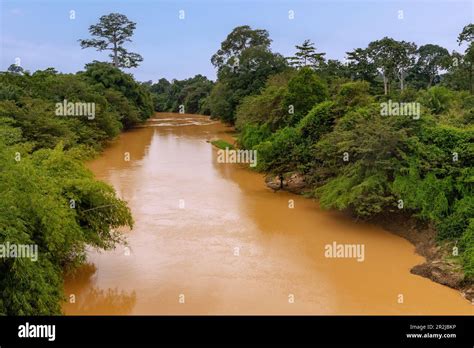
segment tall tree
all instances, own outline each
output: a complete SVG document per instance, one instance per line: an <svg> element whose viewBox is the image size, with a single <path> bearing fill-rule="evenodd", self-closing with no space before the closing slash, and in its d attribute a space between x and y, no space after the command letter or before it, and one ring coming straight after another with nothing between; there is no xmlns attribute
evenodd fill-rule
<svg viewBox="0 0 474 348"><path fill-rule="evenodd" d="M25 74L24 73L24 69L19 65L15 64L11 64L8 68L7 71L10 73L21 75Z"/></svg>
<svg viewBox="0 0 474 348"><path fill-rule="evenodd" d="M394 47L395 53L395 73L400 83L400 90L404 90L405 86L405 79L409 70L412 69L415 63L417 47L415 43L412 43L404 41L396 42Z"/></svg>
<svg viewBox="0 0 474 348"><path fill-rule="evenodd" d="M450 56L448 50L440 46L432 44L428 44L426 45L420 46L417 52L418 56L417 62L415 68L418 73L423 77L426 82L426 87L429 88L431 87L435 79L439 74L440 70L448 67L450 59Z"/></svg>
<svg viewBox="0 0 474 348"><path fill-rule="evenodd" d="M464 61L466 61L468 66L469 76L469 89L471 94L473 94L473 74L474 52L474 47L473 43L474 35L474 24L469 24L464 27L462 31L459 35L457 40L460 45L464 43L468 43L468 46L465 52Z"/></svg>
<svg viewBox="0 0 474 348"><path fill-rule="evenodd" d="M407 72L414 64L416 48L416 44L403 41L400 42L388 37L384 37L383 39L371 42L367 48L368 56L376 67L382 76L384 84L384 94L387 95L390 91L390 82L396 78L400 81L400 89L404 90L404 83Z"/></svg>
<svg viewBox="0 0 474 348"><path fill-rule="evenodd" d="M270 50L270 42L269 33L265 30L253 29L248 26L241 26L235 28L226 38L221 44L221 48L212 56L211 62L217 69L218 82L214 87L208 100L208 104L212 115L220 118L226 122L233 123L235 119L235 111L237 106L244 97L253 94L258 93L265 84L269 76L273 75L282 71L287 68L286 60L280 54L274 53Z"/></svg>
<svg viewBox="0 0 474 348"><path fill-rule="evenodd" d="M368 49L358 48L350 52L346 52L347 56L348 65L347 65L350 72L351 78L354 80L364 80L374 84L376 78L378 74L377 69L369 57Z"/></svg>
<svg viewBox="0 0 474 348"><path fill-rule="evenodd" d="M328 97L328 90L325 81L319 78L318 74L308 67L304 67L298 71L297 74L290 79L288 83L288 90L284 99L283 103L287 111L292 110L290 113L291 114L290 125L294 125L302 118L303 118L314 105L323 101Z"/></svg>
<svg viewBox="0 0 474 348"><path fill-rule="evenodd" d="M391 80L394 78L395 66L394 48L395 44L395 40L385 37L383 39L371 42L368 47L367 51L370 58L372 62L382 76L384 85L384 93L386 96L389 92Z"/></svg>
<svg viewBox="0 0 474 348"><path fill-rule="evenodd" d="M82 48L87 48L91 47L95 48L99 51L107 50L112 52L108 55L112 60L113 65L118 68L126 68L137 67L143 60L142 56L136 53L128 52L124 47L125 42L130 42L137 24L129 20L125 15L117 13L111 13L101 17L98 24L92 25L89 27L89 31L92 36L98 38L88 39L79 39Z"/></svg>
<svg viewBox="0 0 474 348"><path fill-rule="evenodd" d="M287 58L289 64L297 68L306 67L304 66L309 66L313 68L319 68L324 62L324 57L325 53L317 53L314 44L309 40L305 40L301 46L297 45L295 46L297 50L295 56Z"/></svg>
<svg viewBox="0 0 474 348"><path fill-rule="evenodd" d="M270 46L271 42L268 31L260 29L253 29L247 25L235 27L232 31L221 44L221 48L211 57L211 63L219 70L225 66L237 67L241 56L244 50L253 47L261 47L268 50Z"/></svg>

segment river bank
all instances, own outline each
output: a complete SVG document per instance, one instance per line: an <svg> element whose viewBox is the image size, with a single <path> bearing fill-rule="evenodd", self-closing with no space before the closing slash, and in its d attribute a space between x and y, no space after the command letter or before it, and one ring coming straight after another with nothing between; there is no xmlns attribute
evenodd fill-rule
<svg viewBox="0 0 474 348"><path fill-rule="evenodd" d="M415 251L426 259L424 263L414 266L409 272L429 279L433 281L460 291L463 297L474 304L474 284L464 280L464 274L460 265L454 261L453 251L454 243L447 243L439 245L436 241L436 228L431 224L427 223L423 223L412 217L408 217L404 214L391 213L386 215L381 215L374 219L373 222L379 224L385 229L406 239L412 243L415 247Z"/></svg>
<svg viewBox="0 0 474 348"><path fill-rule="evenodd" d="M88 251L88 265L64 283L66 296L75 295L76 303L64 303L64 313L80 315L135 314L173 315L178 314L224 314L349 315L472 314L472 306L454 290L410 273L409 269L423 261L408 241L372 224L354 221L342 212L321 210L317 202L286 192L274 193L266 188L263 176L240 164L218 163L218 149L208 143L214 139L232 140L232 129L205 116L159 113L143 126L124 133L88 165L98 179L113 185L118 195L128 203L135 221L134 230L124 232L129 244L112 251L100 252L93 250ZM329 258L324 255L327 245L355 245L364 245L363 262L353 258ZM125 151L129 154L129 161L124 160Z"/></svg>
<svg viewBox="0 0 474 348"><path fill-rule="evenodd" d="M386 213L377 215L367 221L383 228L388 231L409 241L415 248L416 253L425 258L424 262L413 266L410 270L411 273L431 280L437 283L447 286L460 292L464 298L474 304L474 285L472 281L466 281L461 265L455 259L453 253L454 243L437 243L436 236L436 230L434 226L427 222L423 222L409 214L395 211L391 211ZM308 189L304 175L296 172L286 173L282 176L265 174L265 185L275 192L281 190L300 195L305 195ZM231 142L233 147L237 147L237 136L234 136ZM352 215L348 211L347 215Z"/></svg>
<svg viewBox="0 0 474 348"><path fill-rule="evenodd" d="M457 290L470 302L474 302L474 284L465 280L464 274L460 265L455 260L453 254L454 243L445 243L441 245L436 242L436 229L432 224L421 221L409 215L397 212L388 212L384 214L380 214L368 221L408 240L415 248L416 253L425 258L424 262L411 268L410 273L427 278L435 282ZM266 186L274 191L285 190L294 194L305 194L305 179L303 175L296 173L290 173L281 178L278 176L267 176L265 180Z"/></svg>

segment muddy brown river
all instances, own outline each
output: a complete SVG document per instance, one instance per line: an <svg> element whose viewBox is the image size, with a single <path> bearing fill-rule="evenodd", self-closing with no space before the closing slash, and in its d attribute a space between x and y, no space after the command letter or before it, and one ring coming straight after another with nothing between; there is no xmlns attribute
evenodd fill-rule
<svg viewBox="0 0 474 348"><path fill-rule="evenodd" d="M124 133L95 160L88 164L97 177L113 185L120 197L128 202L135 220L133 231L124 231L129 244L106 252L88 251L88 264L66 279L65 288L69 300L63 307L65 314L91 315L104 314L409 314L473 314L473 306L456 291L410 273L410 268L424 261L408 241L373 225L357 222L338 212L321 210L315 201L285 192L274 192L264 186L264 177L241 164L222 164L217 161L217 149L207 141L218 138L231 140L231 129L204 116L160 113L143 127ZM325 247L334 243L364 245L364 260L359 262L356 258L329 258L325 256Z"/></svg>

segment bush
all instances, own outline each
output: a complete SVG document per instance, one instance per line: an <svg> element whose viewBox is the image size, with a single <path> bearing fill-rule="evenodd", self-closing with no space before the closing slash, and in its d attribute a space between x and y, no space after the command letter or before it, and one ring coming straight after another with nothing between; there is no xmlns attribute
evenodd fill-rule
<svg viewBox="0 0 474 348"><path fill-rule="evenodd" d="M218 140L212 141L211 140L211 144L217 147L217 148L225 150L226 149L234 149L234 146L231 144L223 140L219 139Z"/></svg>
<svg viewBox="0 0 474 348"><path fill-rule="evenodd" d="M243 128L239 135L238 143L245 149L253 149L257 145L266 140L271 136L271 131L267 125L259 125L261 126L250 124L246 124Z"/></svg>
<svg viewBox="0 0 474 348"><path fill-rule="evenodd" d="M287 124L286 116L288 115L282 105L283 99L287 90L284 87L268 86L259 94L245 97L236 109L236 121L235 123L237 130L241 130L245 125L250 123L255 124L259 124L268 123L272 129L277 129L283 125Z"/></svg>
<svg viewBox="0 0 474 348"><path fill-rule="evenodd" d="M317 75L310 67L304 67L299 70L293 78L291 78L288 84L288 91L285 97L284 102L285 109L287 113L290 108L294 108L294 113L290 119L289 125L294 125L298 123L301 118L305 116L314 105L323 101L328 98L328 89L326 83L321 79Z"/></svg>
<svg viewBox="0 0 474 348"><path fill-rule="evenodd" d="M425 106L435 114L439 114L449 109L453 96L451 91L445 87L441 86L435 86L422 93L419 99L420 103Z"/></svg>
<svg viewBox="0 0 474 348"><path fill-rule="evenodd" d="M466 196L461 199L456 201L453 206L451 214L445 218L440 221L437 226L438 232L438 238L443 239L455 239L460 238L463 233L468 226L470 219L474 218L474 196Z"/></svg>
<svg viewBox="0 0 474 348"><path fill-rule="evenodd" d="M122 93L132 104L136 106L139 111L141 121L148 119L153 114L154 110L153 99L147 87L135 81L132 75L127 74L107 63L95 62L86 65L86 70L81 74L89 80L88 82L94 84L94 83L107 89L112 89Z"/></svg>
<svg viewBox="0 0 474 348"><path fill-rule="evenodd" d="M234 123L234 117L233 113L234 109L234 103L232 99L233 95L231 90L225 83L217 82L212 89L207 101L208 106L212 117L220 119L224 122L229 123Z"/></svg>
<svg viewBox="0 0 474 348"><path fill-rule="evenodd" d="M75 268L85 260L85 249L87 245L103 249L108 249L123 241L122 236L116 229L121 226L133 226L133 219L125 202L117 198L112 187L102 182L94 180L93 174L81 163L109 140L116 136L123 127L130 127L150 116L152 112L151 98L144 86L138 83L129 75L104 63L88 64L86 72L75 74L58 74L53 68L22 75L6 73L0 75L0 243L38 245L38 260L15 258L1 258L0 263L0 315L53 315L61 313L61 303L64 299L62 274ZM56 116L54 104L65 100L95 103L95 114L93 118ZM17 152L22 158L16 162Z"/></svg>
<svg viewBox="0 0 474 348"><path fill-rule="evenodd" d="M334 108L335 104L333 103L335 102L327 101L315 105L301 121L299 122L298 127L303 137L308 138L313 142L315 142L324 134L332 130L335 121Z"/></svg>
<svg viewBox="0 0 474 348"><path fill-rule="evenodd" d="M462 236L459 244L461 253L461 258L463 266L464 271L467 279L473 282L474 278L474 218L471 218L467 227Z"/></svg>
<svg viewBox="0 0 474 348"><path fill-rule="evenodd" d="M8 147L0 140L0 243L38 245L38 261L18 258L5 258L0 261L0 286L2 293L0 308L0 315L52 315L61 313L61 302L63 298L62 272L83 262L85 258L85 246L89 245L106 249L121 241L121 237L114 229L120 226L132 226L133 222L130 212L125 203L117 198L113 189L104 183L95 181L92 174L83 166L82 162L58 146L54 150L44 149L29 155L23 151L21 147ZM17 162L13 159L16 151L22 151L21 161ZM71 199L75 201L71 209Z"/></svg>
<svg viewBox="0 0 474 348"><path fill-rule="evenodd" d="M309 151L307 144L301 137L299 130L291 127L286 127L279 130L275 133L267 140L254 147L258 151L259 161L256 169L268 171L277 174L281 174L292 171L300 170L302 165L308 161Z"/></svg>
<svg viewBox="0 0 474 348"><path fill-rule="evenodd" d="M373 100L369 93L370 85L367 81L356 81L342 84L339 88L339 90L335 98L335 105L337 106L338 110L341 115L346 112L350 108L365 106L369 105Z"/></svg>
<svg viewBox="0 0 474 348"><path fill-rule="evenodd" d="M379 213L390 203L394 200L391 196L385 175L376 169L372 170L365 170L361 165L356 165L345 170L343 175L338 176L315 190L315 195L320 198L321 207L326 209L335 208L340 210L351 209L358 217L369 217Z"/></svg>

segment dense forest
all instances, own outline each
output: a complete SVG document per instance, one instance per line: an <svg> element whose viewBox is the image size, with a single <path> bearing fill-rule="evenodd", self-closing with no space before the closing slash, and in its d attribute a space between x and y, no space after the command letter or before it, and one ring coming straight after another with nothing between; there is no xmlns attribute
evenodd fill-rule
<svg viewBox="0 0 474 348"><path fill-rule="evenodd" d="M35 261L25 258L2 258L0 265L0 315L37 315L60 314L63 299L63 274L74 269L86 260L86 245L107 250L124 241L117 228L123 226L133 227L133 218L125 202L117 198L114 189L105 183L97 181L82 162L98 153L107 143L122 131L144 121L153 114L154 106L148 87L134 80L133 76L120 70L124 65L135 66L141 57L124 49L122 45L133 33L135 24L119 13L102 17L99 24L89 29L93 36L99 26L115 25L122 36L112 55L116 57L112 63L94 62L86 65L84 70L74 74L62 74L51 68L31 73L15 63L0 75L0 239L4 245L37 245L38 254ZM92 41L104 49L108 46L106 41ZM90 41L82 39L81 45L88 47Z"/></svg>
<svg viewBox="0 0 474 348"><path fill-rule="evenodd" d="M146 87L136 82L132 77L109 64L96 62L87 65L85 70L76 74L60 74L51 68L31 74L26 71L11 71L0 74L0 238L3 243L30 245L38 245L39 256L36 262L21 258L5 258L0 263L0 313L4 315L44 315L61 313L61 303L63 299L63 272L73 269L85 260L85 246L109 249L123 239L115 229L120 226L133 226L133 220L126 203L117 198L112 187L95 180L92 173L84 167L83 161L91 157L124 129L131 127L152 115L153 103ZM70 102L87 100L96 104L94 117L65 117L55 115L56 104L66 99Z"/></svg>
<svg viewBox="0 0 474 348"><path fill-rule="evenodd" d="M322 207L350 211L358 217L367 219L382 213L403 209L408 215L435 224L440 243L450 243L460 250L454 259L462 265L467 281L474 280L474 97L473 93L474 25L470 24L462 28L457 41L464 52L450 52L435 44L418 45L385 37L347 53L347 62L329 59L308 40L298 46L292 58L271 51L271 41L268 31L242 26L233 29L210 60L217 70L217 82L198 74L190 79L139 83L120 68L136 67L143 59L139 54L129 52L122 46L132 36L135 25L122 15L112 13L90 28L92 36L105 35L103 28L122 27L122 37L81 40L81 47L110 51L111 63L93 61L77 74L62 74L51 68L32 73L14 64L0 75L0 239L2 243L39 245L38 262L19 258L0 260L0 315L37 315L60 314L63 295L63 274L85 262L85 246L108 249L123 241L118 226L133 227L133 219L126 203L118 198L110 186L96 180L83 164L121 132L146 120L156 111L206 114L235 126L239 134L237 146L258 151L258 171L283 177L295 172L304 175L309 187L308 195L319 200ZM86 117L65 117L57 111L85 101L94 105L93 112Z"/></svg>
<svg viewBox="0 0 474 348"><path fill-rule="evenodd" d="M386 37L348 52L346 62L328 59L308 40L297 46L295 55L287 58L270 50L271 40L267 31L243 26L235 28L222 43L220 48L210 59L216 68L218 78L209 95L197 103L208 108L212 116L235 126L239 133L238 143L241 148L258 150L257 170L283 177L295 172L304 175L309 187L308 195L318 199L322 207L349 211L358 218L370 219L380 214L400 211L435 226L439 243L452 247L454 260L463 266L466 283L474 280L474 111L473 79L474 47L474 25L470 24L459 30L458 43L463 52L451 52L435 44L427 44L419 47L415 44Z"/></svg>
<svg viewBox="0 0 474 348"><path fill-rule="evenodd" d="M195 77L183 80L172 80L171 82L164 78L159 79L157 83L153 84L151 80L144 85L148 86L152 95L155 111L160 112L170 112L193 113L206 115L210 115L210 110L207 104L207 99L213 87L213 82L206 77L201 75L196 75Z"/></svg>

